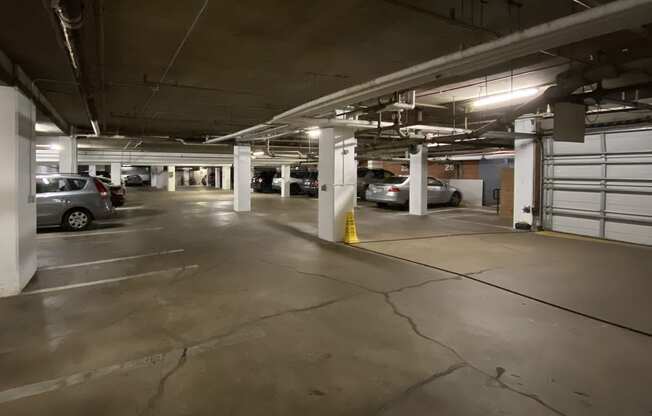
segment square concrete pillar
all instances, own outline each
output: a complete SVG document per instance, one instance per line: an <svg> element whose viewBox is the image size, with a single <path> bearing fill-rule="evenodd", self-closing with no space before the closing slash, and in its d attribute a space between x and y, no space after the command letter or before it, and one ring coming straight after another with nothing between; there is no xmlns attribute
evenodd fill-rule
<svg viewBox="0 0 652 416"><path fill-rule="evenodd" d="M167 190L171 192L177 191L176 190L176 175L175 166L171 165L167 167Z"/></svg>
<svg viewBox="0 0 652 416"><path fill-rule="evenodd" d="M214 179L215 177L214 185L216 189L220 189L221 187L221 170L219 167L215 167L214 170Z"/></svg>
<svg viewBox="0 0 652 416"><path fill-rule="evenodd" d="M322 129L319 141L319 194L318 205L319 209L318 216L318 237L327 241L338 242L344 240L346 214L354 209L354 199L356 195L357 183L357 177L355 161L355 149L357 142L354 136L354 131L350 129L338 128Z"/></svg>
<svg viewBox="0 0 652 416"><path fill-rule="evenodd" d="M36 165L35 158L34 128L36 113L34 105L16 89L11 87L0 87L0 141L2 148L0 155L0 226L2 233L0 240L0 297L19 294L33 276L37 268L36 213L34 169Z"/></svg>
<svg viewBox="0 0 652 416"><path fill-rule="evenodd" d="M428 147L424 145L417 145L415 151L410 151L409 190L409 215L427 215L428 210L427 185Z"/></svg>
<svg viewBox="0 0 652 416"><path fill-rule="evenodd" d="M290 165L281 165L281 197L290 197L290 187L291 169Z"/></svg>
<svg viewBox="0 0 652 416"><path fill-rule="evenodd" d="M222 166L222 189L225 190L231 190L231 165L226 165Z"/></svg>
<svg viewBox="0 0 652 416"><path fill-rule="evenodd" d="M514 143L514 198L513 223L524 222L533 225L532 207L534 206L534 202L536 170L536 143L534 139L516 139ZM515 132L520 133L536 133L537 126L535 118L523 118L515 120Z"/></svg>
<svg viewBox="0 0 652 416"><path fill-rule="evenodd" d="M110 166L110 170L111 182L114 185L120 185L121 183L121 163L117 162L112 162Z"/></svg>
<svg viewBox="0 0 652 416"><path fill-rule="evenodd" d="M77 139L73 136L59 136L59 173L78 173L77 156Z"/></svg>
<svg viewBox="0 0 652 416"><path fill-rule="evenodd" d="M183 185L185 186L189 186L190 184L190 169L188 168L184 168L183 171Z"/></svg>
<svg viewBox="0 0 652 416"><path fill-rule="evenodd" d="M252 166L251 157L251 147L248 145L237 145L233 147L234 155L234 195L233 200L234 210L237 212L249 212L251 209L251 170Z"/></svg>
<svg viewBox="0 0 652 416"><path fill-rule="evenodd" d="M97 175L97 171L96 166L95 164L89 164L88 173L89 176L95 176Z"/></svg>
<svg viewBox="0 0 652 416"><path fill-rule="evenodd" d="M158 167L156 166L150 166L150 186L154 188L158 187L157 186L158 178Z"/></svg>

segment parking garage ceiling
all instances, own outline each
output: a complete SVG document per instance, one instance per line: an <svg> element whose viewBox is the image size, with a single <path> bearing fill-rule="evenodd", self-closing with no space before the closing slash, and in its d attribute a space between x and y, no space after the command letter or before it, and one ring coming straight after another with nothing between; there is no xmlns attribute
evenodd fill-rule
<svg viewBox="0 0 652 416"><path fill-rule="evenodd" d="M441 1L413 0L355 0L344 2L291 0L230 2L213 0L101 1L61 1L71 10L82 10L83 19L77 27L83 89L88 97L82 97L66 53L49 0L33 0L5 4L0 23L5 29L0 34L0 48L32 78L63 117L82 132L92 132L86 102L92 99L103 134L198 138L223 135L269 119L277 114L310 100L402 68L500 37L515 31L583 10L597 2L564 0L463 0ZM557 52L569 61L586 58L593 50L584 46ZM451 123L446 113L433 110L433 122ZM529 58L522 64L536 64L551 59L547 54ZM432 104L443 104L446 100L432 96Z"/></svg>

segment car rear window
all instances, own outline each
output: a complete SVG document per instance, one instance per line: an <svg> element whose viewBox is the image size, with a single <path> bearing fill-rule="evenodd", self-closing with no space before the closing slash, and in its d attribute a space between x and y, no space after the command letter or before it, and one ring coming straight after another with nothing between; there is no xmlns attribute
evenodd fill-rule
<svg viewBox="0 0 652 416"><path fill-rule="evenodd" d="M68 185L70 189L74 191L81 190L86 186L86 184L87 180L83 179L68 179Z"/></svg>
<svg viewBox="0 0 652 416"><path fill-rule="evenodd" d="M400 184L406 181L407 179L407 177L393 176L395 177L389 177L384 179L383 182L383 183L388 184Z"/></svg>
<svg viewBox="0 0 652 416"><path fill-rule="evenodd" d="M36 192L41 193L62 192L66 191L66 181L61 178L37 178L36 185Z"/></svg>

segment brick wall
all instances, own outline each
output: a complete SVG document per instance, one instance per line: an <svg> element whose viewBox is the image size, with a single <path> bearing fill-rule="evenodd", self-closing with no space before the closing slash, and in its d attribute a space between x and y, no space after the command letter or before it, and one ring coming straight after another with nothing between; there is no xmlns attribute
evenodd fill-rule
<svg viewBox="0 0 652 416"><path fill-rule="evenodd" d="M455 162L456 169L448 171L445 170L446 166L445 164L430 162L428 169L428 175L431 176L443 179L480 179L479 172L479 161L465 161L463 162ZM409 171L407 167L410 163L390 162L385 161L381 164L383 168L397 175L408 175ZM403 165L406 168L402 168Z"/></svg>

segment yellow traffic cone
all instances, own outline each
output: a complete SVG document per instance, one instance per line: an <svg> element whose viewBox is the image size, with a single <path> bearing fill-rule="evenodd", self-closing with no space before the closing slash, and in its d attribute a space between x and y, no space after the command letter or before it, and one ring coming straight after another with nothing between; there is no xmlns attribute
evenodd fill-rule
<svg viewBox="0 0 652 416"><path fill-rule="evenodd" d="M354 210L348 212L346 216L345 223L345 231L344 242L348 244L352 244L360 242L357 236L356 226L355 221L354 214Z"/></svg>

